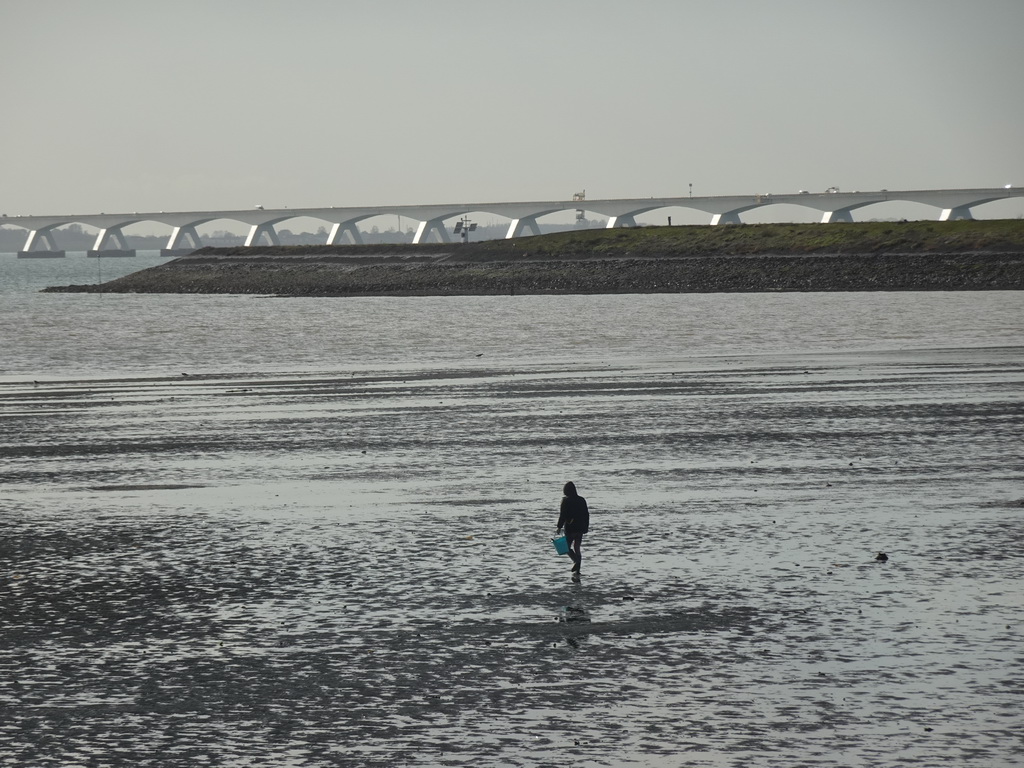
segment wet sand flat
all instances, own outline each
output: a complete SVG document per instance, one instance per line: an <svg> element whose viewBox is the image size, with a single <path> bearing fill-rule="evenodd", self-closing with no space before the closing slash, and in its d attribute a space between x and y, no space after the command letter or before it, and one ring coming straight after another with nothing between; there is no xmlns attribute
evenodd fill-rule
<svg viewBox="0 0 1024 768"><path fill-rule="evenodd" d="M0 384L0 611L0 766L540 766L1013 765L1021 763L1022 650L1024 354L1017 348L791 356L743 356L628 366L475 367L261 375L226 375ZM579 583L550 545L561 484L570 478L590 500L593 520Z"/></svg>

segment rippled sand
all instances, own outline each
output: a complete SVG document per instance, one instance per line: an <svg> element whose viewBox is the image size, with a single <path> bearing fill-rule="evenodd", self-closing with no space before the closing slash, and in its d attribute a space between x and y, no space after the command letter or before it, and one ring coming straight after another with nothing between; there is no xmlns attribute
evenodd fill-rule
<svg viewBox="0 0 1024 768"><path fill-rule="evenodd" d="M0 385L0 521L0 766L705 766L1018 765L1024 761L1022 603L1024 359L1019 348L869 355L732 358L641 368L491 370L477 363L463 369L280 376L191 375L152 379ZM550 545L561 483L574 479L594 511L579 583Z"/></svg>

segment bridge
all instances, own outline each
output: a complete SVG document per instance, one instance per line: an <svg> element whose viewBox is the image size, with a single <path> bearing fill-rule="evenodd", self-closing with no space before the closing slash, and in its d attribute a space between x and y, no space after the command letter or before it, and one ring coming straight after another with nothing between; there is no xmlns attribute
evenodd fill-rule
<svg viewBox="0 0 1024 768"><path fill-rule="evenodd" d="M26 242L18 257L63 256L53 237L54 230L74 223L99 229L91 256L132 256L122 229L141 222L160 223L172 229L163 255L174 256L190 252L203 246L197 227L215 220L231 220L250 226L245 246L281 244L275 226L294 218L318 218L331 226L325 244L364 243L358 223L382 215L395 215L419 221L412 243L427 242L431 237L442 242L452 242L445 221L472 213L490 213L510 220L506 238L540 234L539 219L559 212L578 210L607 217L607 228L638 226L634 217L663 208L686 208L710 214L710 225L740 224L743 212L781 204L795 205L821 212L821 223L853 221L852 212L871 205L895 201L920 203L940 209L939 221L972 219L972 208L998 200L1024 196L1024 189L1008 187L998 188L859 192L841 192L833 188L823 193L776 194L589 200L580 199L532 202L472 203L396 206L263 209L115 214L91 214L52 216L2 216L0 226L17 226L27 231Z"/></svg>

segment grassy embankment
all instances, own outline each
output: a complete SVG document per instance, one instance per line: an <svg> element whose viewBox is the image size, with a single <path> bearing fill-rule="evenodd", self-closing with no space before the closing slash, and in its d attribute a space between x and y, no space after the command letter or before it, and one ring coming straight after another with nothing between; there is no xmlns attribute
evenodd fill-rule
<svg viewBox="0 0 1024 768"><path fill-rule="evenodd" d="M847 224L757 224L733 226L690 226L576 230L533 237L463 243L395 244L321 246L271 246L200 249L194 256L230 257L287 256L332 256L419 255L430 261L447 255L462 261L518 260L524 258L559 259L628 258L655 258L695 256L920 253L1024 252L1024 219L940 222L870 222Z"/></svg>
<svg viewBox="0 0 1024 768"><path fill-rule="evenodd" d="M696 226L574 231L541 236L463 244L206 248L189 256L97 286L73 286L63 290L184 293L247 293L312 296L501 294L506 293L632 293L675 292L1024 290L1024 220L985 221L828 224L767 224L718 227Z"/></svg>

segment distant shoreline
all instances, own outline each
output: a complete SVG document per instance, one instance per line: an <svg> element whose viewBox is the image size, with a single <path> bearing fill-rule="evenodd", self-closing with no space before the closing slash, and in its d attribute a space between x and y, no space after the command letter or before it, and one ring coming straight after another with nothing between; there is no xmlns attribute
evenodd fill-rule
<svg viewBox="0 0 1024 768"><path fill-rule="evenodd" d="M668 227L586 231L466 244L308 246L200 249L191 255L102 284L47 288L53 292L184 293L256 294L290 296L362 296L864 291L963 291L1024 289L1024 221L992 221L785 225L748 225L732 227Z"/></svg>

